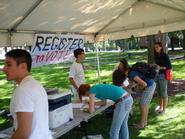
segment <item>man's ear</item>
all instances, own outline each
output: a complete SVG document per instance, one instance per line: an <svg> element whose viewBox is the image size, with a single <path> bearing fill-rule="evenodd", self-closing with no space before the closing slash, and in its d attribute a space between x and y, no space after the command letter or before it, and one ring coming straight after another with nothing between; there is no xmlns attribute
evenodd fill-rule
<svg viewBox="0 0 185 139"><path fill-rule="evenodd" d="M22 70L26 70L27 71L28 70L27 65L26 63L22 63L19 65Z"/></svg>

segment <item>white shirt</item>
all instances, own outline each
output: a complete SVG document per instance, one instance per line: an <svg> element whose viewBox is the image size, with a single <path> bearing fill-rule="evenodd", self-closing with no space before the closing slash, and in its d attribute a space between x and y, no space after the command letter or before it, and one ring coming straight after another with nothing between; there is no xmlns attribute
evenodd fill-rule
<svg viewBox="0 0 185 139"><path fill-rule="evenodd" d="M73 79L76 83L78 87L82 84L85 83L85 77L84 70L81 63L76 63L78 62L74 61L70 68L69 78L70 77L74 78ZM72 86L73 93L77 93L76 89Z"/></svg>
<svg viewBox="0 0 185 139"><path fill-rule="evenodd" d="M13 96L11 100L10 107L10 112L13 117L14 121L14 128L17 129L17 121L16 112L33 112L32 132L31 133L29 137L29 139L53 139L49 130L48 117L48 100L46 92L40 83L31 77L32 76L28 76L24 78L19 85L15 90Z"/></svg>

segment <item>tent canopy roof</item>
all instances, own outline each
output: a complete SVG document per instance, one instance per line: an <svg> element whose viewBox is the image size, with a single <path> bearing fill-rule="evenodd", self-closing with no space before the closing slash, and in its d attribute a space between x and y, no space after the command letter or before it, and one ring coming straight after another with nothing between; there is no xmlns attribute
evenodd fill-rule
<svg viewBox="0 0 185 139"><path fill-rule="evenodd" d="M2 0L0 3L0 14L1 18L0 23L0 39L8 32L15 33L15 37L20 36L16 33L22 33L24 37L26 33L33 36L34 33L73 33L84 34L93 40L95 35L97 40L114 39L118 39L127 38L132 35L137 36L143 36L152 34L156 34L160 30L163 32L168 32L178 30L185 29L185 1L181 0L113 0L45 0ZM27 39L30 37L26 37Z"/></svg>

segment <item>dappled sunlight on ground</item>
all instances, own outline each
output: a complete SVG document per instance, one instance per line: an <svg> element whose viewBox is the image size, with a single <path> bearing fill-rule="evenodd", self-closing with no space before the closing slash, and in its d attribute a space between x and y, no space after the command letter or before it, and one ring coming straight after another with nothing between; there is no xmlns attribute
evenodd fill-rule
<svg viewBox="0 0 185 139"><path fill-rule="evenodd" d="M149 118L149 125L144 129L146 130L138 131L133 131L133 133L137 132L137 138L160 139L160 138L169 139L182 139L185 135L185 131L184 133L185 127L185 116L184 118L185 112L185 94L181 93L183 94L178 94L177 96L173 96L173 98L170 98L171 100L165 114L163 115L158 115L154 113L150 113ZM155 106L154 104L153 107ZM150 108L153 109L155 108Z"/></svg>
<svg viewBox="0 0 185 139"><path fill-rule="evenodd" d="M168 89L169 95L174 95L178 93L183 93L181 92L185 91L185 79L175 79L177 80L172 80L172 81L168 83Z"/></svg>

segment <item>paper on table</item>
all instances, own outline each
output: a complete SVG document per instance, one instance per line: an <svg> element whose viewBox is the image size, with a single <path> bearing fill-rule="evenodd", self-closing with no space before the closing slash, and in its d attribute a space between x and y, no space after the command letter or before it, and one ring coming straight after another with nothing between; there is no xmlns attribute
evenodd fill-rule
<svg viewBox="0 0 185 139"><path fill-rule="evenodd" d="M10 135L4 134L0 134L0 138L3 139L9 137L10 137Z"/></svg>
<svg viewBox="0 0 185 139"><path fill-rule="evenodd" d="M73 108L81 108L83 105L83 103L74 103L72 104Z"/></svg>
<svg viewBox="0 0 185 139"><path fill-rule="evenodd" d="M80 103L74 103L72 104L73 108L81 108L79 109L84 108L88 108L88 104ZM99 105L95 105L95 108L99 108L100 106Z"/></svg>

